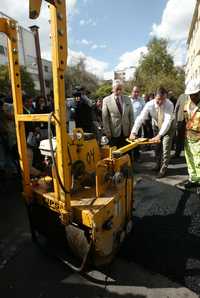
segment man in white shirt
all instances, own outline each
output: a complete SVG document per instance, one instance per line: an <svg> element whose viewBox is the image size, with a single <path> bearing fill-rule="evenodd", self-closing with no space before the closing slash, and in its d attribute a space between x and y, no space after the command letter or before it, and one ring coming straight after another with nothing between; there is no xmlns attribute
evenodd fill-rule
<svg viewBox="0 0 200 298"><path fill-rule="evenodd" d="M172 140L174 131L174 121L173 109L174 109L173 105L169 99L167 99L167 91L161 86L157 91L154 99L148 102L145 106L141 113L137 118L135 122L130 135L130 139L135 139L142 124L147 120L149 115L151 116L155 134L155 137L150 140L161 143L157 146L156 153L156 160L157 162L156 169L160 170L156 178L161 178L165 176L169 162L170 158L170 153L172 144Z"/></svg>

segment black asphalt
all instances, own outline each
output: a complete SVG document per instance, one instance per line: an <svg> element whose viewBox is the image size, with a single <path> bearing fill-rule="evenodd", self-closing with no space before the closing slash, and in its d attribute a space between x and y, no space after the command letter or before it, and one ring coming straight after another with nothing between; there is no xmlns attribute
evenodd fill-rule
<svg viewBox="0 0 200 298"><path fill-rule="evenodd" d="M177 183L185 179L186 171L184 161L174 163L169 167L169 178L156 180L154 174L149 169L149 164L144 162L136 167L136 176L134 222L133 232L125 242L117 257L123 264L117 270L115 262L105 270L104 274L112 280L118 279L119 284L130 286L130 282L125 277L128 264L136 263L143 266L152 276L151 278L141 274L143 281L136 277L134 285L150 287L159 287L159 281L153 281L155 273L159 273L169 278L172 282L181 284L200 294L200 197L190 192L184 192L175 187L170 181L177 180ZM108 293L106 289L106 277L99 288L95 283L90 284L81 278L80 286L70 280L73 272L57 260L43 254L31 240L28 221L25 207L21 194L20 178L7 179L1 187L0 198L1 203L0 216L0 297L4 298L11 297L68 297L72 298L81 297L147 297L143 295L125 295ZM65 280L69 280L66 285Z"/></svg>

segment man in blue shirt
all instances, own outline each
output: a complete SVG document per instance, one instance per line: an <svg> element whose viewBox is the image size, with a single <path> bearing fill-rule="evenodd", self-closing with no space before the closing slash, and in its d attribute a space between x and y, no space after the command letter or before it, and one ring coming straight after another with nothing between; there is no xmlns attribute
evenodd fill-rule
<svg viewBox="0 0 200 298"><path fill-rule="evenodd" d="M131 100L133 111L134 121L138 117L143 109L145 102L143 98L139 96L140 94L139 88L136 86L134 86L132 90L131 99ZM134 159L137 161L139 161L140 155L139 147L138 147L134 149L133 152ZM138 136L141 136L142 132L142 128L141 128L138 133Z"/></svg>
<svg viewBox="0 0 200 298"><path fill-rule="evenodd" d="M134 86L132 90L131 99L131 101L133 109L134 119L136 119L140 114L145 104L144 99L138 95L140 95L140 93L139 88L136 86Z"/></svg>

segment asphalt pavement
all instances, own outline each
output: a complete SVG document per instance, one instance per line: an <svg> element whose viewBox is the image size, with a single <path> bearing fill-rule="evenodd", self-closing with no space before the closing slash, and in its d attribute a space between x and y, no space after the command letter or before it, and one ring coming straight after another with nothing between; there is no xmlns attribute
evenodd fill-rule
<svg viewBox="0 0 200 298"><path fill-rule="evenodd" d="M27 297L32 298L46 297L50 298L56 297L77 298L88 297L92 298L107 297L137 298L149 297L156 298L169 297L173 298L180 297L199 297L200 291L200 200L198 195L178 189L176 185L187 178L187 169L183 158L172 161L169 167L168 176L162 179L156 180L155 174L151 169L154 164L151 153L142 152L142 163L135 163L135 192L134 227L132 233L127 239L113 263L103 269L98 270L93 268L88 269L84 274L78 274L73 272L67 267L56 259L42 253L31 240L27 216L21 193L20 179L18 177L7 179L0 189L1 206L0 211L0 297L4 298L13 297Z"/></svg>

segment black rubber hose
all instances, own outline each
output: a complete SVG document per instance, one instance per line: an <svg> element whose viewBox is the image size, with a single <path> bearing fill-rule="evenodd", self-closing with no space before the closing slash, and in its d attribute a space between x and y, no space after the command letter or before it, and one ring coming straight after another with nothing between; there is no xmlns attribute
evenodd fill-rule
<svg viewBox="0 0 200 298"><path fill-rule="evenodd" d="M55 158L54 153L52 141L51 123L51 119L54 115L54 112L51 112L48 117L48 136L50 148L50 152L54 168L55 168L56 176L58 180L60 186L65 194L69 194L70 192L67 190L66 189L61 180L58 169Z"/></svg>

